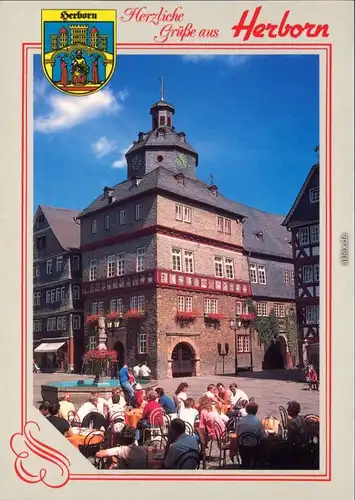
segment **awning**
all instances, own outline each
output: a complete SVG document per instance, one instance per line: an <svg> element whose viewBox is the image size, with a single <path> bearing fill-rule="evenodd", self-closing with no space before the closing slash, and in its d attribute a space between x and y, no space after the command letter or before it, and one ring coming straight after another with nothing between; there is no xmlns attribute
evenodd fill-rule
<svg viewBox="0 0 355 500"><path fill-rule="evenodd" d="M65 344L65 342L60 342L62 343L43 343L39 345L35 350L34 348L34 352L46 353L50 353L57 352L57 350Z"/></svg>

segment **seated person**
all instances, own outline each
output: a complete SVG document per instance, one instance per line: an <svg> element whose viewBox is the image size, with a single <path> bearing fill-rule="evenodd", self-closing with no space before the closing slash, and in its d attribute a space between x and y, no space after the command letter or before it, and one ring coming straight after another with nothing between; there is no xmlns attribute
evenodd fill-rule
<svg viewBox="0 0 355 500"><path fill-rule="evenodd" d="M216 430L214 425L215 421L219 426L222 433L226 430L224 419L215 409L213 406L211 398L207 396L203 396L200 400L199 407L199 428L204 430L208 438L212 439L216 439ZM224 416L227 420L228 420L228 417Z"/></svg>
<svg viewBox="0 0 355 500"><path fill-rule="evenodd" d="M97 403L98 405L97 399L94 395L90 395L89 400L81 406L77 412L77 415L80 420L81 423L85 417L90 413L94 412L98 412Z"/></svg>
<svg viewBox="0 0 355 500"><path fill-rule="evenodd" d="M304 440L305 436L307 430L305 422L303 418L299 416L301 409L300 404L296 401L290 401L287 406L287 412L290 418L288 422L287 429L287 441L295 443L301 442Z"/></svg>
<svg viewBox="0 0 355 500"><path fill-rule="evenodd" d="M248 403L248 399L247 401L246 399L241 401L236 405L228 412L227 411L227 415L229 418L236 417L243 417L247 416L246 407Z"/></svg>
<svg viewBox="0 0 355 500"><path fill-rule="evenodd" d="M175 403L165 394L164 389L159 387L159 388L155 389L158 395L158 401L159 403L167 414L177 416L177 409Z"/></svg>
<svg viewBox="0 0 355 500"><path fill-rule="evenodd" d="M50 410L51 403L47 402L48 401L44 401L40 404L39 409L40 412L43 416L48 417L50 415L49 408Z"/></svg>
<svg viewBox="0 0 355 500"><path fill-rule="evenodd" d="M137 364L133 367L132 372L135 378L138 379L139 377L140 370L141 366L141 364L137 363L139 364Z"/></svg>
<svg viewBox="0 0 355 500"><path fill-rule="evenodd" d="M194 431L194 426L199 414L198 410L196 409L195 408L195 401L191 398L187 398L185 402L185 406L180 410L180 414L179 418L190 425ZM188 429L186 431L188 434Z"/></svg>
<svg viewBox="0 0 355 500"><path fill-rule="evenodd" d="M140 366L139 377L141 379L146 380L150 379L151 371L147 364L147 362L145 362Z"/></svg>
<svg viewBox="0 0 355 500"><path fill-rule="evenodd" d="M238 388L236 384L234 383L233 382L230 386L231 396L230 398L232 407L233 406L234 408L235 406L239 400L245 400L249 401L249 399L245 392Z"/></svg>
<svg viewBox="0 0 355 500"><path fill-rule="evenodd" d="M136 434L136 440L140 440L142 436L142 432L141 432L144 428L148 428L152 426L163 426L163 413L162 408L157 401L158 395L155 390L151 390L147 396L147 405L144 407L142 420L138 422ZM152 417L153 411L155 416L153 423L152 421Z"/></svg>
<svg viewBox="0 0 355 500"><path fill-rule="evenodd" d="M120 433L125 426L124 419L124 407L120 403L120 394L116 392L112 397L112 403L109 408L109 421L113 423L113 431L116 433Z"/></svg>
<svg viewBox="0 0 355 500"><path fill-rule="evenodd" d="M184 421L179 418L172 420L169 430L167 446L166 447L164 461L164 465L166 469L175 469L181 456L188 451L194 451L199 452L199 446L198 441L195 436L187 435ZM184 465L184 469L189 469L188 463ZM195 468L196 464L194 460L191 468Z"/></svg>
<svg viewBox="0 0 355 500"><path fill-rule="evenodd" d="M260 442L268 437L263 425L261 421L256 416L258 409L258 405L255 403L248 403L245 408L247 415L240 420L237 427L237 434L240 435L244 433L252 433L256 435ZM251 437L250 439L246 438L243 442L243 446L255 446L255 442Z"/></svg>
<svg viewBox="0 0 355 500"><path fill-rule="evenodd" d="M59 403L53 403L50 405L49 412L50 413L47 419L50 423L51 422L54 427L63 435L69 430L70 426L67 420L64 419L58 416L59 411L60 407Z"/></svg>
<svg viewBox="0 0 355 500"><path fill-rule="evenodd" d="M218 396L221 401L223 401L224 404L229 405L231 404L231 391L225 387L222 383L218 383L216 387L218 392Z"/></svg>
<svg viewBox="0 0 355 500"><path fill-rule="evenodd" d="M115 388L113 388L111 392L113 392L112 393L111 397L107 400L107 404L109 408L111 404L112 406L112 399L113 395L117 393L120 397L120 405L124 407L126 406L126 401L123 394L122 389L119 387Z"/></svg>
<svg viewBox="0 0 355 500"><path fill-rule="evenodd" d="M97 392L92 392L91 395L96 398L97 402L97 411L103 415L107 415L106 414L108 410L108 403L106 399L102 398L99 396L99 392L95 391Z"/></svg>
<svg viewBox="0 0 355 500"><path fill-rule="evenodd" d="M75 415L75 408L72 402L70 402L71 397L69 393L68 393L63 396L63 398L58 405L60 405L59 416L60 417L66 419L64 420L68 420L68 413L71 412Z"/></svg>
<svg viewBox="0 0 355 500"><path fill-rule="evenodd" d="M309 390L319 390L319 385L318 376L316 371L313 366L314 365L309 365L308 370L307 376L308 380Z"/></svg>
<svg viewBox="0 0 355 500"><path fill-rule="evenodd" d="M125 425L121 432L121 446L109 449L101 450L96 453L96 458L113 457L118 457L118 469L146 469L148 464L148 456L146 447L135 445L135 429Z"/></svg>

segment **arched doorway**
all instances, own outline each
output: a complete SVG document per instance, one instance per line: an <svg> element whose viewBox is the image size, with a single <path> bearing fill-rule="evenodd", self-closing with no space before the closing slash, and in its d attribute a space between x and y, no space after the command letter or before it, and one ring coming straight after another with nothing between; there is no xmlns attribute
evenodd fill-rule
<svg viewBox="0 0 355 500"><path fill-rule="evenodd" d="M117 341L114 346L114 350L117 352L117 367L118 371L123 365L125 360L125 349L123 344L121 341Z"/></svg>
<svg viewBox="0 0 355 500"><path fill-rule="evenodd" d="M195 353L191 345L185 342L179 342L175 347L172 353L172 375L174 378L179 377L190 377L195 375L195 359L196 361Z"/></svg>
<svg viewBox="0 0 355 500"><path fill-rule="evenodd" d="M286 342L283 336L279 335L272 343L266 351L264 356L263 365L263 370L270 370L285 369L287 366Z"/></svg>

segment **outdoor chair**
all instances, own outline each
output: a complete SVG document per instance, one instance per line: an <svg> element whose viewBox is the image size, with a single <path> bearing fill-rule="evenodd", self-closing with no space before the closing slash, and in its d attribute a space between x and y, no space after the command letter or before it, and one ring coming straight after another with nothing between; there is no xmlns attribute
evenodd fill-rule
<svg viewBox="0 0 355 500"><path fill-rule="evenodd" d="M79 451L83 454L85 458L95 457L94 465L96 466L96 459L95 454L101 449L105 441L105 433L102 431L94 430L88 434L85 438L84 444L79 447Z"/></svg>
<svg viewBox="0 0 355 500"><path fill-rule="evenodd" d="M69 423L71 427L81 427L81 422L79 417L76 412L69 410L67 418Z"/></svg>
<svg viewBox="0 0 355 500"><path fill-rule="evenodd" d="M247 432L240 434L237 438L237 445L241 461L242 468L254 468L260 463L261 459L261 441L255 433Z"/></svg>
<svg viewBox="0 0 355 500"><path fill-rule="evenodd" d="M189 422L185 422L185 424L186 434L190 435L194 435L195 432L193 428Z"/></svg>
<svg viewBox="0 0 355 500"><path fill-rule="evenodd" d="M91 427L94 429L101 429L102 426L106 430L109 424L108 423L107 419L101 414L97 412L91 412L83 418L82 425L82 427L87 428Z"/></svg>
<svg viewBox="0 0 355 500"><path fill-rule="evenodd" d="M177 460L174 468L176 469L183 470L195 470L199 469L201 460L201 454L194 450L188 450L188 451L182 454Z"/></svg>
<svg viewBox="0 0 355 500"><path fill-rule="evenodd" d="M214 422L214 431L215 429L216 440L219 452L219 467L220 469L222 465L225 466L226 464L226 453L230 448L230 442L229 435L228 431L222 431L221 427L220 426L217 422Z"/></svg>
<svg viewBox="0 0 355 500"><path fill-rule="evenodd" d="M228 433L235 432L236 432L240 419L240 417L231 417L227 423L226 424L226 429Z"/></svg>
<svg viewBox="0 0 355 500"><path fill-rule="evenodd" d="M162 438L164 434L163 435L163 430L162 426L157 422L159 421L162 414L162 410L161 408L157 408L152 411L152 412L150 416L150 422L151 420L150 426L143 429L143 444L146 440L147 433L149 435L151 439L158 436L158 437Z"/></svg>
<svg viewBox="0 0 355 500"><path fill-rule="evenodd" d="M168 432L171 422L171 418L169 414L165 411L163 409L163 419L162 434L165 436L167 436Z"/></svg>
<svg viewBox="0 0 355 500"><path fill-rule="evenodd" d="M281 419L282 434L283 438L286 438L287 433L288 421L288 415L286 410L283 406L279 406L280 417Z"/></svg>

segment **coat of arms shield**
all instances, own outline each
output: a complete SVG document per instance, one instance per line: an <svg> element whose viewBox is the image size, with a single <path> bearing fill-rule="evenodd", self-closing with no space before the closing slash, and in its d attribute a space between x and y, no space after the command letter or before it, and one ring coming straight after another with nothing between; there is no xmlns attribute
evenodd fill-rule
<svg viewBox="0 0 355 500"><path fill-rule="evenodd" d="M42 13L42 65L44 73L51 84L60 91L69 94L79 96L87 95L99 90L108 83L114 73L116 62L116 11L100 9L94 10L68 10L44 9Z"/></svg>

